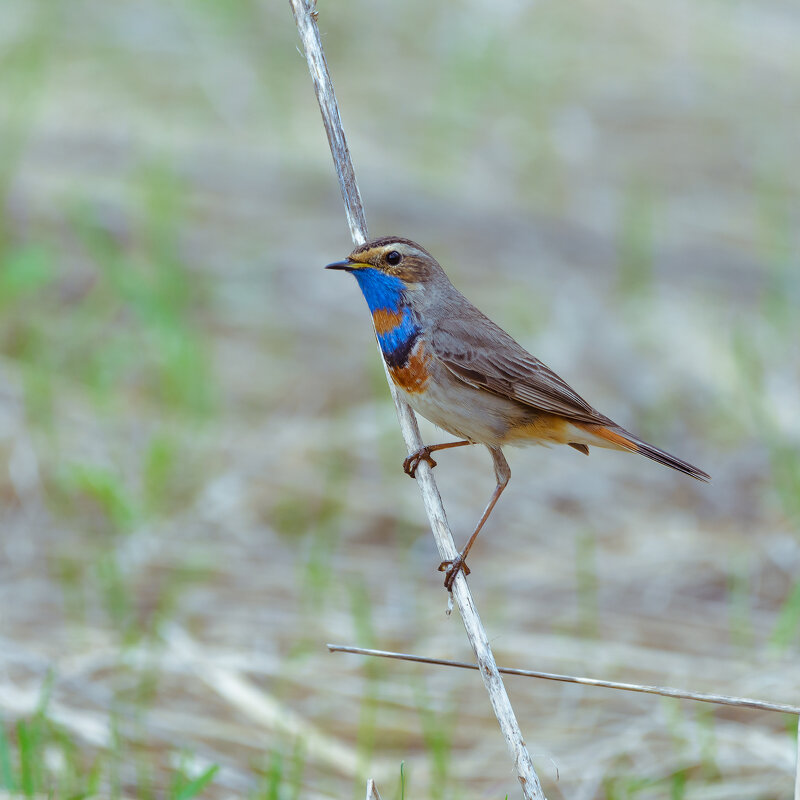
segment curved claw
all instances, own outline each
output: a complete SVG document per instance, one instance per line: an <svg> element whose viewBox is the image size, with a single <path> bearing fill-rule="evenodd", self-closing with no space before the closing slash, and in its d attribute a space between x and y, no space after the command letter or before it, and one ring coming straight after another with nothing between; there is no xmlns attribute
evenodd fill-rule
<svg viewBox="0 0 800 800"><path fill-rule="evenodd" d="M437 462L431 457L431 447L425 446L406 458L403 463L404 472L411 477L415 477L416 470L422 460L427 461L431 468L437 467Z"/></svg>
<svg viewBox="0 0 800 800"><path fill-rule="evenodd" d="M463 556L459 554L455 559L441 562L437 570L445 573L444 587L449 591L452 591L452 586L459 571L463 572L465 576L469 575L471 571L465 562Z"/></svg>

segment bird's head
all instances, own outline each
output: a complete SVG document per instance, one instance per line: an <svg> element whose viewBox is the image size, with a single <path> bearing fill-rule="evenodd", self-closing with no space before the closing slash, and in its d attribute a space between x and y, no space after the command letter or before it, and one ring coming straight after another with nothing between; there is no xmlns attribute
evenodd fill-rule
<svg viewBox="0 0 800 800"><path fill-rule="evenodd" d="M372 311L384 308L394 311L404 302L421 301L427 287L447 279L441 267L429 252L411 240L394 236L388 236L366 242L353 250L347 258L327 265L326 269L336 269L351 272L357 280Z"/></svg>
<svg viewBox="0 0 800 800"><path fill-rule="evenodd" d="M364 270L374 270L390 279L397 279L409 286L426 282L438 276L442 271L438 263L428 251L411 240L394 236L389 236L369 241L354 249L348 257L341 261L328 264L326 268L343 270L351 272L358 278L358 273Z"/></svg>

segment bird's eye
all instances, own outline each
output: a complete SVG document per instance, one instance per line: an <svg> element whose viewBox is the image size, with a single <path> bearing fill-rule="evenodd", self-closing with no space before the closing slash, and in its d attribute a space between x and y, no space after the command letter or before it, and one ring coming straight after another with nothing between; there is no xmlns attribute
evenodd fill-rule
<svg viewBox="0 0 800 800"><path fill-rule="evenodd" d="M401 262L402 258L401 254L398 251L394 250L389 252L386 256L386 261L390 266L395 266Z"/></svg>

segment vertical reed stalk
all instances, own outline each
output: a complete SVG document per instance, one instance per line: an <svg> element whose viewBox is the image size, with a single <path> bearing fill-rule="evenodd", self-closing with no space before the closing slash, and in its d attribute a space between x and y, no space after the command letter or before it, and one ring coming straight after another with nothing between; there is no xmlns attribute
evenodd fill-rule
<svg viewBox="0 0 800 800"><path fill-rule="evenodd" d="M314 0L289 0L304 48L339 180L352 238L355 244L362 244L368 237L365 215L317 25L316 5ZM486 635L463 573L458 572L452 594L460 613L493 708L513 759L525 800L545 800L544 795L500 675ZM447 521L441 499L428 462L422 461L415 472L425 508L442 560L450 560L456 557L457 552ZM387 373L389 388L396 407L401 430L409 454L418 451L422 443L415 415L408 405L400 400Z"/></svg>

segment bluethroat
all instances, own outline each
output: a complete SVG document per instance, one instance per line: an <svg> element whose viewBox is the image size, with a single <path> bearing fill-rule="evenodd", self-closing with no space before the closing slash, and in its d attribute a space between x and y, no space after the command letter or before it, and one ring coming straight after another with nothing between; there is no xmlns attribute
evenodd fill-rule
<svg viewBox="0 0 800 800"><path fill-rule="evenodd" d="M597 411L554 372L527 351L458 292L434 257L419 245L407 239L392 236L372 240L356 248L346 259L326 265L328 269L346 270L354 275L371 311L377 339L389 372L400 396L417 412L460 440L425 446L405 459L404 471L412 477L422 459L436 467L432 452L473 444L484 444L491 453L497 484L476 526L459 556L438 566L445 574L445 585L449 591L459 570L469 575L466 557L510 479L510 469L501 449L506 445L565 444L588 456L590 446L638 453L698 480L709 481L708 473L642 440Z"/></svg>

